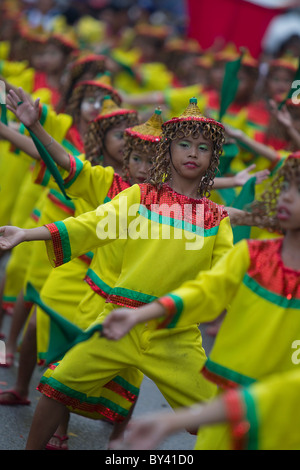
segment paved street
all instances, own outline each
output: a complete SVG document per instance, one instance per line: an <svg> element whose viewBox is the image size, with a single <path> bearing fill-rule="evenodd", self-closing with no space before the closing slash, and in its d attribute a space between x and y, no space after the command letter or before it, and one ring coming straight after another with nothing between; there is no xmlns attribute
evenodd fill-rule
<svg viewBox="0 0 300 470"><path fill-rule="evenodd" d="M20 450L24 449L34 410L40 395L35 389L40 377L43 372L43 368L37 367L32 380L30 394L31 405L27 406L0 406L1 423L0 440L0 450ZM71 415L69 430L69 449L74 450L106 450L108 439L112 428L110 424L100 421L94 421L75 415ZM170 410L169 406L153 382L146 377L144 378L139 398L133 415L136 416L149 412ZM186 432L182 432L167 439L159 448L159 450L192 450L195 442L195 437L190 435ZM0 368L0 388L4 390L13 386L17 375L18 365L16 360L16 364L10 368ZM7 334L12 317L6 316L4 322L4 333ZM2 272L7 258L1 262L1 268Z"/></svg>

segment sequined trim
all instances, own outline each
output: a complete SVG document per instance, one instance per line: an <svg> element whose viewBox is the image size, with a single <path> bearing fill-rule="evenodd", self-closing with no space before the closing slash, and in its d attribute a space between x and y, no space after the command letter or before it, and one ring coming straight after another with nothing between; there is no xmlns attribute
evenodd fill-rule
<svg viewBox="0 0 300 470"><path fill-rule="evenodd" d="M108 382L104 387L112 391L120 396L121 396L132 403L136 403L135 402L137 399L137 395L133 394L133 393L126 389L121 385L112 380L113 381Z"/></svg>
<svg viewBox="0 0 300 470"><path fill-rule="evenodd" d="M111 185L107 194L108 199L112 199L116 196L121 192L131 186L130 185L130 184L124 181L122 177L116 173L114 173L113 180Z"/></svg>
<svg viewBox="0 0 300 470"><path fill-rule="evenodd" d="M73 215L74 215L75 211L75 207L74 207L73 203L70 205L68 205L55 194L54 193L52 189L47 195L48 199L52 202L58 207L68 214Z"/></svg>
<svg viewBox="0 0 300 470"><path fill-rule="evenodd" d="M75 174L76 170L76 162L75 158L71 155L69 155L70 163L70 168L69 175L64 179L64 183L66 184L72 180Z"/></svg>
<svg viewBox="0 0 300 470"><path fill-rule="evenodd" d="M140 307L157 299L157 297L153 296L143 293L124 288L117 287L112 289L107 301L108 302L131 308L136 308Z"/></svg>
<svg viewBox="0 0 300 470"><path fill-rule="evenodd" d="M250 266L247 272L244 282L247 286L272 302L287 308L300 308L300 273L284 266L281 258L282 238L273 240L248 240L248 246L250 257Z"/></svg>
<svg viewBox="0 0 300 470"><path fill-rule="evenodd" d="M35 179L34 183L39 184L41 184L45 175L47 168L43 160L39 161L39 170L36 178Z"/></svg>
<svg viewBox="0 0 300 470"><path fill-rule="evenodd" d="M80 255L79 257L80 261L81 259L85 264L90 265L92 261L92 258L87 254L82 254L84 255Z"/></svg>
<svg viewBox="0 0 300 470"><path fill-rule="evenodd" d="M53 260L55 267L57 267L71 260L71 251L70 244L67 231L65 226L62 221L54 223L46 224L45 227L50 231L53 250L54 252L54 260Z"/></svg>
<svg viewBox="0 0 300 470"><path fill-rule="evenodd" d="M41 216L41 212L38 209L34 209L31 214L31 218L35 221L37 222L37 220L38 222Z"/></svg>
<svg viewBox="0 0 300 470"><path fill-rule="evenodd" d="M241 395L237 390L231 390L226 392L222 398L224 402L226 409L230 427L231 431L232 445L233 450L243 450L247 448L248 439L248 435L250 427L250 424L247 420L245 414L244 406Z"/></svg>
<svg viewBox="0 0 300 470"><path fill-rule="evenodd" d="M203 206L203 212L201 215L201 226L205 230L213 229L219 226L221 221L229 215L222 205L217 204L204 197L200 199L191 198L175 192L166 184L159 189L149 184L139 184L141 196L140 201L140 205L145 207L148 211L153 212L157 209L161 215L170 218L179 220L196 227L199 223L199 206ZM170 217L170 210L175 211L175 215ZM165 207L165 214L163 211Z"/></svg>
<svg viewBox="0 0 300 470"><path fill-rule="evenodd" d="M244 375L234 370L230 369L215 362L208 358L204 366L201 371L204 376L209 380L215 383L219 386L224 389L232 388L236 388L242 386L248 386L255 382L255 379Z"/></svg>
<svg viewBox="0 0 300 470"><path fill-rule="evenodd" d="M158 329L175 327L178 319L183 309L183 302L181 298L172 294L170 294L159 299L158 298L158 302L162 304L166 309L166 315L158 325Z"/></svg>
<svg viewBox="0 0 300 470"><path fill-rule="evenodd" d="M40 383L37 388L37 390L46 396L59 402L71 408L73 412L78 413L84 413L90 415L97 413L107 420L111 422L123 422L127 415L123 415L100 403L96 404L92 404L85 402L81 402L77 399L68 396L63 393L58 391L49 385L47 384Z"/></svg>
<svg viewBox="0 0 300 470"><path fill-rule="evenodd" d="M84 279L92 289L95 292L102 297L107 298L108 298L108 296L111 291L111 287L102 280L92 269L88 269L88 270Z"/></svg>

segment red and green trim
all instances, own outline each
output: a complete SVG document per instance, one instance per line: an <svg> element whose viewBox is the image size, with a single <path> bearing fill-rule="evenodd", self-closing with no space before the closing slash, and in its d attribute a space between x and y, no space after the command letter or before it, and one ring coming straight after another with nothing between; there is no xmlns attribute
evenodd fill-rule
<svg viewBox="0 0 300 470"><path fill-rule="evenodd" d="M249 438L248 433L250 428L250 424L246 418L246 414L245 405L241 395L240 391L234 390L230 390L221 397L225 405L231 433L232 450L245 450L247 447Z"/></svg>
<svg viewBox="0 0 300 470"><path fill-rule="evenodd" d="M126 307L131 308L137 308L152 302L158 298L153 296L143 293L131 290L126 288L117 287L112 289L107 300L109 302Z"/></svg>
<svg viewBox="0 0 300 470"><path fill-rule="evenodd" d="M234 370L228 368L211 360L209 357L201 371L204 376L209 380L213 382L219 386L224 389L229 389L249 386L257 380L250 377L244 375Z"/></svg>
<svg viewBox="0 0 300 470"><path fill-rule="evenodd" d="M78 176L82 170L83 166L83 162L76 156L72 155L70 155L70 170L69 174L64 180L64 186L65 188L69 188L76 180Z"/></svg>
<svg viewBox="0 0 300 470"><path fill-rule="evenodd" d="M159 324L158 329L167 328L173 328L175 327L182 312L184 307L182 299L180 297L173 294L169 294L159 299L158 298L158 302L163 305L166 309L166 315L162 319L162 320Z"/></svg>
<svg viewBox="0 0 300 470"><path fill-rule="evenodd" d="M214 227L206 229L202 226L187 222L183 217L181 219L172 217L168 215L163 215L162 213L153 211L154 210L150 210L145 206L140 204L139 208L138 213L142 216L150 220L159 224L167 225L181 230L185 230L203 237L208 237L217 235L217 233L219 228L218 224Z"/></svg>
<svg viewBox="0 0 300 470"><path fill-rule="evenodd" d="M93 252L88 252L84 254L80 256L79 255L79 259L80 259L85 263L88 265L90 265L92 261L94 254Z"/></svg>
<svg viewBox="0 0 300 470"><path fill-rule="evenodd" d="M51 174L43 160L41 160L37 163L39 164L39 168L37 176L34 181L34 183L38 184L45 187L48 186L51 176Z"/></svg>
<svg viewBox="0 0 300 470"><path fill-rule="evenodd" d="M36 208L34 208L31 214L31 218L35 221L38 222L41 216L41 211Z"/></svg>
<svg viewBox="0 0 300 470"><path fill-rule="evenodd" d="M75 211L75 207L74 203L70 200L67 200L60 192L55 190L56 189L50 189L49 193L47 195L48 198L58 207L67 213L67 214L74 215Z"/></svg>
<svg viewBox="0 0 300 470"><path fill-rule="evenodd" d="M112 288L101 279L92 269L88 269L84 280L85 280L92 289L95 292L102 297L107 298L108 298L109 294L110 293Z"/></svg>
<svg viewBox="0 0 300 470"><path fill-rule="evenodd" d="M43 376L37 389L42 393L47 396L58 401L66 406L71 407L75 412L88 413L93 414L97 413L106 419L112 422L120 422L124 420L128 414L128 410L103 397L89 397L85 394L77 391L61 383L52 377L47 378ZM124 393L125 390L123 386L124 385L119 378L114 378L115 384L110 384L108 388L112 387L117 394L121 391L121 396L126 397ZM137 398L139 390L132 386L129 389L128 397L129 401L133 403Z"/></svg>
<svg viewBox="0 0 300 470"><path fill-rule="evenodd" d="M45 225L50 232L52 241L55 259L54 258L54 263L56 267L57 267L71 260L71 249L68 232L65 225L62 221L57 221L59 222L52 223Z"/></svg>
<svg viewBox="0 0 300 470"><path fill-rule="evenodd" d="M244 285L257 295L274 304L282 308L300 309L300 299L296 298L293 298L289 295L286 297L271 291L259 284L254 278L250 277L248 273L246 273L242 281Z"/></svg>

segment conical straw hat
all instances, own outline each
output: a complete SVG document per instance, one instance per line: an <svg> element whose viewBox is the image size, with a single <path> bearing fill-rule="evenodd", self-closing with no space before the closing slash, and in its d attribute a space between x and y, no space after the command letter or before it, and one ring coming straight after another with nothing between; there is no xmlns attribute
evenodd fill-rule
<svg viewBox="0 0 300 470"><path fill-rule="evenodd" d="M195 98L191 98L189 104L185 110L179 117L175 117L167 121L163 124L163 127L171 125L179 122L192 121L196 121L200 122L209 123L213 125L215 125L223 129L224 129L224 126L219 122L213 119L205 117L201 112L197 104L197 99Z"/></svg>
<svg viewBox="0 0 300 470"><path fill-rule="evenodd" d="M137 115L137 111L132 109L127 109L119 107L111 98L112 97L108 95L103 98L103 105L101 111L94 121L95 122L106 119L108 119L114 116L121 115L126 115L133 114Z"/></svg>
<svg viewBox="0 0 300 470"><path fill-rule="evenodd" d="M163 122L161 114L161 111L158 107L154 112L152 116L145 122L139 125L126 129L125 133L130 136L153 142L159 142L161 137L162 131L162 126Z"/></svg>

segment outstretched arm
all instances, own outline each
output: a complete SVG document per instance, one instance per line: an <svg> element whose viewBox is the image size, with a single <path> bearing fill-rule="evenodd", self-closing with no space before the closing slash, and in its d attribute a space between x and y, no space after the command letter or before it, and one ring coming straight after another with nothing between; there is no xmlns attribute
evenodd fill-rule
<svg viewBox="0 0 300 470"><path fill-rule="evenodd" d="M124 438L111 441L110 446L113 449L118 449L123 450L127 449L144 450L155 449L167 437L177 432L187 429L198 429L206 425L218 424L228 421L226 407L222 399L218 398L210 403L182 409L174 412L170 412L158 413L147 416L147 415L132 421L127 426Z"/></svg>
<svg viewBox="0 0 300 470"><path fill-rule="evenodd" d="M259 184L265 180L269 176L270 172L269 170L265 169L252 174L249 173L255 169L256 165L254 163L248 167L235 175L226 177L215 177L214 182L213 189L220 189L234 187L243 186L251 177L256 177L256 184Z"/></svg>
<svg viewBox="0 0 300 470"><path fill-rule="evenodd" d="M241 130L232 128L226 126L226 132L229 137L236 139L237 143L244 144L254 153L262 156L274 163L278 160L278 153L271 147L265 145L251 138Z"/></svg>
<svg viewBox="0 0 300 470"><path fill-rule="evenodd" d="M11 89L7 96L7 108L14 113L19 120L29 129L30 129L45 147L55 162L65 170L70 171L70 158L66 150L45 131L39 120L39 98L33 104L22 88L18 88L18 93Z"/></svg>
<svg viewBox="0 0 300 470"><path fill-rule="evenodd" d="M9 250L13 248L19 244L26 241L45 240L49 240L51 237L49 230L44 226L39 227L31 229L23 229L18 227L10 226L2 226L0 229L0 250Z"/></svg>
<svg viewBox="0 0 300 470"><path fill-rule="evenodd" d="M8 141L16 147L34 159L39 160L40 156L31 138L21 134L14 129L0 122L0 137L3 139Z"/></svg>

